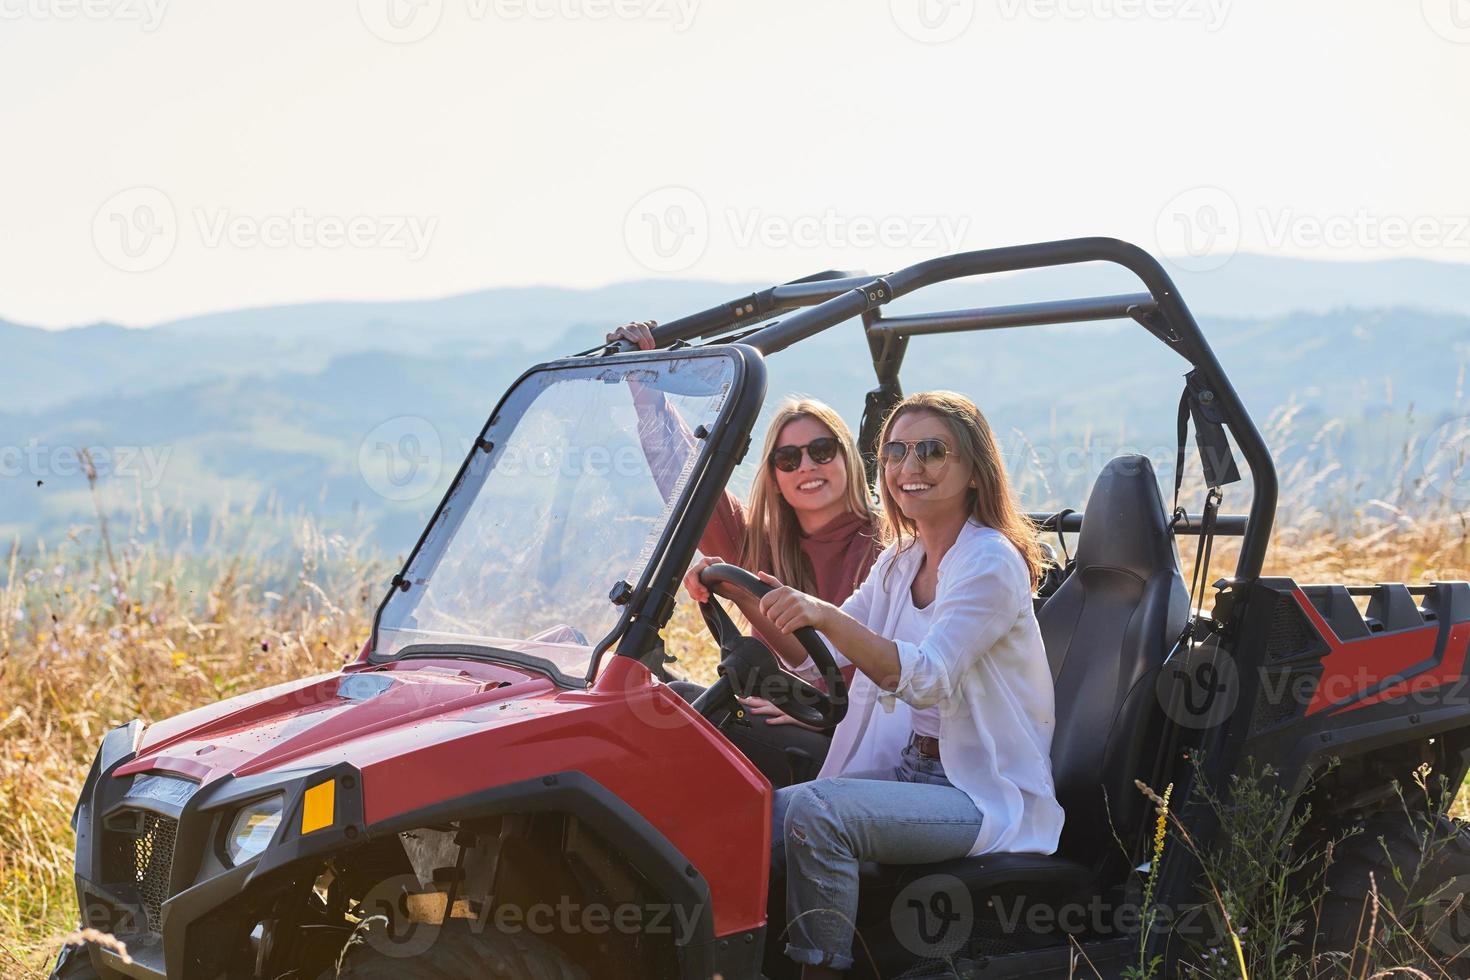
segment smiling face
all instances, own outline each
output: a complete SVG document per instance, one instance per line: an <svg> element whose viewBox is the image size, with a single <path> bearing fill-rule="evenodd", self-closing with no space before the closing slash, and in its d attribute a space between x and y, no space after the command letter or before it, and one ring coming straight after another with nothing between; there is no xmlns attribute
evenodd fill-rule
<svg viewBox="0 0 1470 980"><path fill-rule="evenodd" d="M818 528L847 510L848 475L846 462L841 450L828 462L819 464L812 461L809 451L802 451L800 464L794 471L786 472L768 464L782 498L795 510L804 527ZM783 426L776 440L776 446L805 445L816 439L831 438L835 435L822 423L808 416L801 416Z"/></svg>
<svg viewBox="0 0 1470 980"><path fill-rule="evenodd" d="M892 421L886 437L888 441L912 443L922 440L938 440L947 447L946 459L938 463L926 465L918 460L916 452L911 448L897 465L884 462L882 476L887 493L911 522L920 523L967 514L970 508L969 491L973 481L972 462L963 457L950 428L941 417L929 411L917 409L904 412Z"/></svg>

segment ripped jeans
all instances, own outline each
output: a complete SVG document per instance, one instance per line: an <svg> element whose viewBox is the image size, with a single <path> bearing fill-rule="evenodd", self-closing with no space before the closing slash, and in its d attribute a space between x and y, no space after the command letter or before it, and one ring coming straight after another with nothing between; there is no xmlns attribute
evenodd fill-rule
<svg viewBox="0 0 1470 980"><path fill-rule="evenodd" d="M851 951L858 905L859 863L924 864L968 855L980 832L982 816L968 795L949 784L940 761L922 756L910 743L897 767L817 780L777 790L773 802L772 868L774 876L785 870L789 934L786 955L797 962L846 970L853 965Z"/></svg>

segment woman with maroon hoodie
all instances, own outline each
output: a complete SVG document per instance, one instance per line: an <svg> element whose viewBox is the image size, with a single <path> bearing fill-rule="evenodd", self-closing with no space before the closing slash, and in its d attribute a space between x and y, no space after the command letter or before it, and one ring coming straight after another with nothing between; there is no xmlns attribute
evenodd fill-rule
<svg viewBox="0 0 1470 980"><path fill-rule="evenodd" d="M685 578L685 588L697 602L708 601L709 591L698 579L699 572L709 564L729 562L755 573L763 572L839 606L865 577L878 553L877 520L855 441L847 425L829 405L807 398L783 402L768 428L760 467L746 504L727 491L722 495L698 547L702 555ZM752 722L751 730L733 737L778 787L800 779L786 750L796 748L820 767L827 743L825 736L797 734L795 728L806 728L765 700L742 699ZM656 472L679 472L674 463L693 450L692 437L675 413L666 409L661 392L640 388L634 395L640 418L640 441ZM807 654L765 619L756 600L736 588L728 595L751 623L753 634L765 642L791 667L800 667ZM626 339L642 349L653 349L652 321L627 324L607 336L610 343ZM688 681L675 681L672 686L691 701L702 689ZM795 726L785 731L770 731L775 726Z"/></svg>

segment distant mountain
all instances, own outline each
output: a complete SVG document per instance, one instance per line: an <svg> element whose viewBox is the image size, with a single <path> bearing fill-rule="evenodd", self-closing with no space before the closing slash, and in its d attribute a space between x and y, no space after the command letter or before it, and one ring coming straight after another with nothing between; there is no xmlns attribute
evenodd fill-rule
<svg viewBox="0 0 1470 980"><path fill-rule="evenodd" d="M75 446L100 447L114 458L103 468L108 501L120 511L208 513L270 501L281 514L310 513L330 527L365 523L377 528L376 541L391 552L408 548L503 389L536 358L594 344L602 325L630 316L623 305L580 309L588 324L571 335L540 320L510 343L446 345L423 338L417 351L371 349L329 356L319 348L320 367L296 361L290 371L216 364L213 378L186 364L187 338L244 327L226 317L217 329L198 322L135 332L152 347L156 377L145 377L146 360L135 361L137 386L71 396L64 404L0 411L0 444L37 447L44 453ZM1202 325L1275 451L1280 466L1341 464L1360 496L1378 495L1398 477L1406 444L1463 409L1464 367L1470 359L1470 316L1399 308L1202 319ZM1122 451L1146 451L1163 467L1172 465L1174 413L1185 363L1132 324L1087 324L1069 327L918 338L911 345L904 376L907 390L944 386L965 391L985 409L1032 505L1069 502L1076 506L1105 460ZM769 359L769 398L797 391L829 400L855 425L873 373L859 330L845 324ZM91 515L92 500L76 468L43 456L40 474L0 475L0 536L53 534ZM385 499L362 467L377 446L411 433L429 463L421 492L406 499ZM117 327L65 332L105 347L116 341ZM341 309L317 319L327 332L354 321ZM470 333L475 319L464 312L453 327ZM244 358L249 335L242 332L233 341ZM408 348L415 332L406 328L395 336ZM1268 425L1289 410L1290 427Z"/></svg>
<svg viewBox="0 0 1470 980"><path fill-rule="evenodd" d="M646 280L584 290L549 287L496 288L442 299L389 302L320 302L214 313L132 330L106 324L55 332L0 322L0 412L36 412L107 394L136 395L194 382L321 372L335 358L369 350L425 357L513 357L518 361L585 348L609 325L644 316L665 320L762 288L770 283L667 280ZM1170 268L1177 285L1198 316L1260 319L1298 312L1397 307L1470 315L1470 265L1411 259L1370 262L1328 262L1242 254L1211 273L1189 273ZM1004 304L1053 297L1135 292L1141 287L1129 274L1112 266L1090 265L939 286L894 304L894 310ZM791 269L791 279L817 270Z"/></svg>
<svg viewBox="0 0 1470 980"><path fill-rule="evenodd" d="M586 290L551 288L503 288L436 300L373 303L326 302L241 310L194 317L135 330L107 324L53 331L0 322L0 411L37 411L104 394L134 394L167 389L184 382L317 373L336 357L371 351L427 356L481 356L568 353L599 340L598 328L645 310L644 316L668 318L721 301L752 288L709 282L646 281Z"/></svg>

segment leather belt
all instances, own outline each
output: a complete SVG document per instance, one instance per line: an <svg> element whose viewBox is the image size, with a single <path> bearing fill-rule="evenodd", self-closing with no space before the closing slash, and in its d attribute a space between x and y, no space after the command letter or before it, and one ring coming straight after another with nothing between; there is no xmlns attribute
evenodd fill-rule
<svg viewBox="0 0 1470 980"><path fill-rule="evenodd" d="M938 737L921 735L916 733L912 736L911 743L917 750L921 756L937 760L941 760L940 741Z"/></svg>

